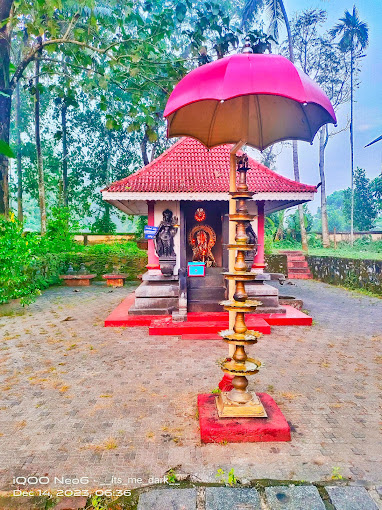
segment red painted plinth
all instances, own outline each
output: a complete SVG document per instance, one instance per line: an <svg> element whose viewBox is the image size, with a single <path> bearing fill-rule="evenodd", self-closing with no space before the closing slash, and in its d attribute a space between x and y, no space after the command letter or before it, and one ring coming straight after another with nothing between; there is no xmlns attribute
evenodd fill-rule
<svg viewBox="0 0 382 510"><path fill-rule="evenodd" d="M187 322L173 322L171 316L147 315L129 315L129 309L134 304L135 298L134 293L126 297L112 312L105 320L105 326L114 327L120 327L149 326L149 335L174 335L186 340L216 340L222 338L216 334L220 331L228 328L228 312L217 312L187 313ZM285 314L246 314L246 323L249 329L253 329L264 334L270 334L271 330L270 326L288 326L295 325L308 326L312 324L312 318L289 305L284 305L286 312Z"/></svg>
<svg viewBox="0 0 382 510"><path fill-rule="evenodd" d="M201 441L204 443L218 443L227 442L231 443L254 442L278 442L291 440L290 428L286 420L281 411L273 399L267 393L257 393L268 415L268 418L219 418L217 412L215 401L216 396L211 394L204 394L198 395L198 405Z"/></svg>

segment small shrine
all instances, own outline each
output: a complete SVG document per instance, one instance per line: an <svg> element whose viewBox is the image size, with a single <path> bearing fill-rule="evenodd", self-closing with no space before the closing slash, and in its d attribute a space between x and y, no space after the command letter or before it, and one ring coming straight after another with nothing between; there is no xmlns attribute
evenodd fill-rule
<svg viewBox="0 0 382 510"><path fill-rule="evenodd" d="M142 278L142 283L135 292L135 301L129 309L129 315L171 315L176 320L185 320L187 313L222 312L224 308L220 303L227 298L226 281L223 275L229 268L229 230L234 227L229 222L229 185L231 145L221 145L210 150L193 138L182 138L156 159L135 173L101 190L103 199L128 214L148 216L148 258L147 271ZM246 161L246 181L250 195L246 203L248 219L242 222L248 241L248 251L242 251L246 266L257 277L246 285L248 296L262 302L257 308L256 313L282 313L286 311L278 303L278 290L265 282L273 277L266 272L264 256L264 223L267 214L312 200L317 187L293 181L276 173L249 157ZM277 279L283 275L273 275Z"/></svg>

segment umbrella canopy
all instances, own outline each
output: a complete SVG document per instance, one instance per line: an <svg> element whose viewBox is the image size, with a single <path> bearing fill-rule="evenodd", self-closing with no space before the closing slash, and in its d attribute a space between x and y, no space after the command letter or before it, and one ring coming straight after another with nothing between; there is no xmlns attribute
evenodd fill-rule
<svg viewBox="0 0 382 510"><path fill-rule="evenodd" d="M184 77L174 89L167 103L164 114L168 122L168 137L190 136L199 140L207 147L212 147L226 143L236 143L240 140L261 150L276 142L289 139L303 140L311 142L321 126L329 122L336 123L336 117L329 99L316 83L284 57L279 55L249 54L235 54L197 68Z"/></svg>

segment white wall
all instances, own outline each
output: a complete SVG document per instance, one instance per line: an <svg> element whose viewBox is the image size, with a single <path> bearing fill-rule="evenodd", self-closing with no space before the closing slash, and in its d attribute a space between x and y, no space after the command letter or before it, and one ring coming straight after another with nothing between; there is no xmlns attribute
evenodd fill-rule
<svg viewBox="0 0 382 510"><path fill-rule="evenodd" d="M158 227L163 218L162 214L164 210L168 209L172 211L173 216L177 216L179 222L180 220L180 201L156 201L154 205L154 225ZM174 274L178 275L178 271L180 264L180 234L179 228L174 238L174 250L176 254L176 265L174 269Z"/></svg>

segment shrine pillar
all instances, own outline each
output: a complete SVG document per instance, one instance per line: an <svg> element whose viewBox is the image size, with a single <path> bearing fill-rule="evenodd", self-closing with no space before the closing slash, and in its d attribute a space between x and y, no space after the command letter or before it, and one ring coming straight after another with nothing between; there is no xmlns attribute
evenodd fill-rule
<svg viewBox="0 0 382 510"><path fill-rule="evenodd" d="M146 266L149 272L154 270L156 273L160 269L158 256L156 254L153 240L149 238L148 243L148 263ZM149 200L147 201L148 211L148 226L155 226L154 209L155 201Z"/></svg>
<svg viewBox="0 0 382 510"><path fill-rule="evenodd" d="M265 222L264 205L264 201L258 201L257 204L258 211L257 226L258 246L257 253L254 259L251 271L259 274L263 273L266 266L265 261L264 253L265 231Z"/></svg>

